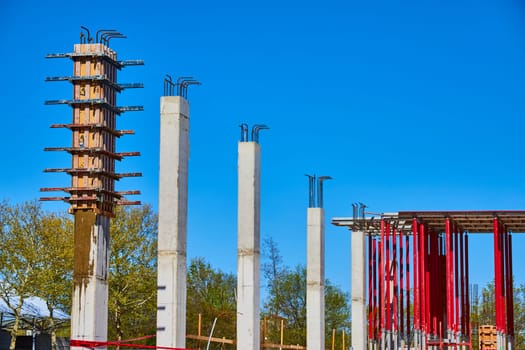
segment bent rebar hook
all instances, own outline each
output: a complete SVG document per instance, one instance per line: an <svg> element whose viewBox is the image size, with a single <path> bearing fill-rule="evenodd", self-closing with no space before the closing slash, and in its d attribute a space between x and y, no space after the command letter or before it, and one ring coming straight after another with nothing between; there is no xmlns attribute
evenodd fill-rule
<svg viewBox="0 0 525 350"><path fill-rule="evenodd" d="M186 80L191 80L194 78L190 76L183 77L185 76L181 77L178 77L176 83L175 82L176 88L176 96L181 96L182 92L182 82Z"/></svg>
<svg viewBox="0 0 525 350"><path fill-rule="evenodd" d="M248 141L248 124L246 123L242 123L238 126L241 128L241 139L240 137L241 142L245 142Z"/></svg>
<svg viewBox="0 0 525 350"><path fill-rule="evenodd" d="M108 46L111 39L116 38L127 38L126 36L118 32L108 32L110 33L105 33L101 35L101 43L102 43Z"/></svg>
<svg viewBox="0 0 525 350"><path fill-rule="evenodd" d="M358 202L359 206L359 213L360 217L364 222L365 216L365 208L368 207L364 204L360 202Z"/></svg>
<svg viewBox="0 0 525 350"><path fill-rule="evenodd" d="M164 96L171 96L173 93L173 88L175 85L172 80L172 78L170 75L166 74L164 80Z"/></svg>
<svg viewBox="0 0 525 350"><path fill-rule="evenodd" d="M259 139L259 131L262 130L269 129L269 127L264 124L256 124L252 127L252 131L251 138L252 136L252 141L258 143Z"/></svg>
<svg viewBox="0 0 525 350"><path fill-rule="evenodd" d="M318 203L317 207L322 208L323 208L323 182L326 180L330 180L333 178L329 176L320 176L318 179L317 197Z"/></svg>
<svg viewBox="0 0 525 350"><path fill-rule="evenodd" d="M99 43L99 33L114 32L116 32L116 30L112 29L101 29L96 32L95 41L97 43Z"/></svg>
<svg viewBox="0 0 525 350"><path fill-rule="evenodd" d="M196 80L185 80L181 82L182 87L181 96L187 99L187 96L188 86L193 85L201 85L201 83Z"/></svg>
<svg viewBox="0 0 525 350"><path fill-rule="evenodd" d="M80 43L82 44L86 42L82 42L82 40L85 36L87 41L89 44L92 40L91 35L90 37L90 32L88 28L84 26L80 26L80 28L87 32L87 36L84 35L81 30L80 37Z"/></svg>

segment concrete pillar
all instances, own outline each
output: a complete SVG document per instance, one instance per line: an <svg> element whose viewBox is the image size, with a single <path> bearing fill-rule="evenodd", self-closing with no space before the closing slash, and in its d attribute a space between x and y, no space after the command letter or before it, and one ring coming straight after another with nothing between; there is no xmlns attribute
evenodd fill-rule
<svg viewBox="0 0 525 350"><path fill-rule="evenodd" d="M239 142L238 147L238 247L237 302L237 350L251 350L260 349L260 145L255 142Z"/></svg>
<svg viewBox="0 0 525 350"><path fill-rule="evenodd" d="M306 293L307 297L307 349L325 349L325 303L324 299L325 293L325 243L324 220L324 212L323 208L307 208L307 289Z"/></svg>
<svg viewBox="0 0 525 350"><path fill-rule="evenodd" d="M158 228L158 286L157 309L157 346L180 348L185 348L186 340L186 287L187 269L186 265L187 219L188 168L189 152L189 105L187 100L179 96L162 96L160 107L161 112L160 131L159 219Z"/></svg>
<svg viewBox="0 0 525 350"><path fill-rule="evenodd" d="M352 231L351 238L351 301L352 313L351 317L352 321L352 346L353 350L366 350L367 335L366 304L366 280L365 259L366 255L365 242L365 233L362 231Z"/></svg>
<svg viewBox="0 0 525 350"><path fill-rule="evenodd" d="M108 294L107 270L109 259L109 218L96 214L91 210L79 210L74 212L74 244L75 250L73 280L73 291L71 317L71 339L75 340L98 341L107 342ZM71 346L72 349L82 349L82 347Z"/></svg>

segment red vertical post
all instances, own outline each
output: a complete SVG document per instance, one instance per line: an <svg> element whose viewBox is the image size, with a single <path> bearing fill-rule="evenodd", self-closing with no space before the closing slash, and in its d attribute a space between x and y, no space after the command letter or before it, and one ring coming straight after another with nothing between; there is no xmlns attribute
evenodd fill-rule
<svg viewBox="0 0 525 350"><path fill-rule="evenodd" d="M457 226L454 232L454 295L455 315L456 317L454 321L454 331L457 335L459 331L459 272L459 229Z"/></svg>
<svg viewBox="0 0 525 350"><path fill-rule="evenodd" d="M505 264L506 268L505 273L506 281L506 334L510 336L512 332L511 327L511 320L513 304L513 290L512 275L512 271L510 268L510 259L509 261L510 253L510 237L509 233L505 228Z"/></svg>
<svg viewBox="0 0 525 350"><path fill-rule="evenodd" d="M452 280L451 276L452 266L451 267L452 261L451 257L452 253L451 224L450 219L446 218L445 232L446 246L446 271L447 291L446 295L447 315L447 328L446 326L447 333L447 337L450 337L452 329L452 317L453 313L452 304L452 298L451 294L452 288Z"/></svg>
<svg viewBox="0 0 525 350"><path fill-rule="evenodd" d="M380 304L379 301L377 278L378 273L377 272L379 268L378 259L377 257L379 249L378 246L378 239L373 240L373 292L374 306L373 313L374 321L373 325L374 339L377 339L378 335L379 325L379 310L378 305Z"/></svg>
<svg viewBox="0 0 525 350"><path fill-rule="evenodd" d="M392 261L392 265L391 269L393 277L393 294L392 298L393 304L392 303L393 325L393 331L396 332L398 331L398 280L397 276L398 272L397 244L397 231L394 226L392 229L392 241L393 239L392 250L393 254Z"/></svg>
<svg viewBox="0 0 525 350"><path fill-rule="evenodd" d="M499 230L499 236L500 258L500 273L499 275L501 280L500 283L500 294L499 299L500 299L499 303L500 309L500 329L503 335L506 330L505 327L505 287L506 289L505 282L505 265L504 253L505 255L504 248L505 250L504 243L504 228L500 221Z"/></svg>
<svg viewBox="0 0 525 350"><path fill-rule="evenodd" d="M443 282L442 259L442 239L440 234L436 234L437 248L437 258L436 256L437 273L435 277L437 279L436 288L437 297L436 306L436 317L438 321L438 326L442 323L443 295ZM437 331L438 336L440 336L439 329L438 327Z"/></svg>
<svg viewBox="0 0 525 350"><path fill-rule="evenodd" d="M506 308L505 304L506 304L505 296L506 292L505 271L505 229L502 223L500 222L499 236L500 238L500 247L501 255L500 264L501 288L500 302L501 314L500 327L503 334L506 334Z"/></svg>
<svg viewBox="0 0 525 350"><path fill-rule="evenodd" d="M469 268L469 253L468 234L465 234L465 276L466 274L465 280L467 288L466 289L466 304L467 302L466 308L467 312L466 313L466 324L467 328L466 332L469 337L470 337L471 333L470 322L470 297Z"/></svg>
<svg viewBox="0 0 525 350"><path fill-rule="evenodd" d="M409 248L409 238L408 231L405 237L405 239L406 253L405 251L406 257L405 259L406 263L406 335L407 343L410 338L410 276L410 271Z"/></svg>
<svg viewBox="0 0 525 350"><path fill-rule="evenodd" d="M405 294L404 285L404 279L406 278L405 271L405 265L406 263L404 259L405 258L404 251L404 232L400 230L399 235L399 243L400 249L399 255L400 259L399 273L400 277L399 286L399 326L401 338L405 332L404 323L404 292Z"/></svg>
<svg viewBox="0 0 525 350"><path fill-rule="evenodd" d="M384 260L384 243L385 223L383 218L381 221L381 239L379 243L379 261L380 259L379 268L379 278L378 282L379 288L379 306L380 328L380 333L379 337L381 338L385 330L385 276L384 271L385 273Z"/></svg>
<svg viewBox="0 0 525 350"><path fill-rule="evenodd" d="M439 290L440 295L439 304L439 318L441 327L440 330L440 337L443 337L443 327L446 321L445 318L447 307L447 299L446 295L447 291L446 266L446 240L444 235L440 235L439 240L439 259L440 273L438 277L440 279Z"/></svg>
<svg viewBox="0 0 525 350"><path fill-rule="evenodd" d="M420 320L421 324L421 328L426 335L427 332L427 312L426 305L427 291L427 287L425 281L425 257L426 253L425 244L425 225L422 223L420 223L419 236L419 243L420 247L419 252L419 270L420 292L420 313L421 315Z"/></svg>
<svg viewBox="0 0 525 350"><path fill-rule="evenodd" d="M373 311L374 307L373 292L373 267L374 269L373 262L373 250L372 246L373 246L372 234L370 232L368 235L368 295L368 338L370 341L373 337L373 326L374 322Z"/></svg>
<svg viewBox="0 0 525 350"><path fill-rule="evenodd" d="M424 258L425 258L425 276L426 298L426 330L427 334L431 334L432 322L431 316L432 314L431 300L432 286L430 276L431 271L430 258L431 258L430 253L430 232L428 228L429 227L425 227L424 244L425 250L426 250Z"/></svg>
<svg viewBox="0 0 525 350"><path fill-rule="evenodd" d="M514 309L513 296L513 276L512 253L512 237L509 233L508 238L508 244L509 252L508 257L509 277L509 281L511 292L508 301L508 307L509 319L508 323L509 327L509 335L514 337L514 314L513 307Z"/></svg>
<svg viewBox="0 0 525 350"><path fill-rule="evenodd" d="M386 279L385 277L386 285L386 317L385 321L386 325L386 329L388 332L392 330L391 300L391 282L392 284L391 276L391 272L392 266L390 258L390 252L391 248L390 241L390 223L386 221L385 228L385 249L386 247L385 254L386 254L385 259L385 267L386 267L385 271Z"/></svg>
<svg viewBox="0 0 525 350"><path fill-rule="evenodd" d="M506 240L506 229L504 225L500 223L500 231L499 231L501 242L501 265L502 287L501 300L502 312L502 316L501 325L503 334L506 335L507 333L507 318L506 297L508 292L507 289L507 278L506 271L507 273L506 260L507 251ZM502 338L506 340L506 337Z"/></svg>
<svg viewBox="0 0 525 350"><path fill-rule="evenodd" d="M497 333L501 333L501 308L500 304L501 284L501 273L500 269L501 261L501 257L500 236L499 231L500 227L499 222L496 216L493 221L494 241L494 255L495 277L495 303L496 325L496 329Z"/></svg>
<svg viewBox="0 0 525 350"><path fill-rule="evenodd" d="M465 265L464 260L465 256L464 251L464 233L462 230L460 233L460 287L461 285L460 292L461 316L460 320L461 324L460 330L462 335L465 335L466 330L465 326L466 322L466 313L465 290L465 271L464 273Z"/></svg>
<svg viewBox="0 0 525 350"><path fill-rule="evenodd" d="M438 331L437 326L440 303L441 294L439 290L439 287L441 279L439 277L439 259L438 240L438 236L436 232L432 232L430 236L430 251L431 261L430 265L432 277L429 280L431 284L431 298L432 302L431 304L432 330L432 334L437 335Z"/></svg>
<svg viewBox="0 0 525 350"><path fill-rule="evenodd" d="M420 326L420 308L419 299L420 295L419 276L419 261L418 257L419 253L419 240L418 231L419 229L417 219L413 219L413 261L414 295L414 329L418 331L421 327Z"/></svg>
<svg viewBox="0 0 525 350"><path fill-rule="evenodd" d="M424 267L425 291L426 289L425 298L425 308L426 312L425 315L426 333L429 334L431 333L432 323L431 317L432 311L430 300L431 293L432 291L432 287L430 279L430 260L429 237L430 233L428 227L425 226L424 231L423 229L424 234L424 238L423 242L425 251L424 252Z"/></svg>

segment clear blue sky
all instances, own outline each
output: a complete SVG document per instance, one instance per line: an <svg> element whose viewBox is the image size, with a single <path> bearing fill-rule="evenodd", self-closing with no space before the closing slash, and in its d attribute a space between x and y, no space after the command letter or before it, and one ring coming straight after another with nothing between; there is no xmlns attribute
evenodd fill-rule
<svg viewBox="0 0 525 350"><path fill-rule="evenodd" d="M236 161L240 122L268 124L272 130L261 132L262 160L262 236L275 238L288 266L305 263L306 172L335 177L325 185L327 278L349 291L350 256L348 231L328 224L332 217L351 216L351 202L362 201L373 211L429 210L525 209L524 155L525 77L525 4L516 0L482 1L420 1L192 1L24 1L4 0L0 5L0 55L3 69L0 96L2 112L2 164L0 197L16 202L39 198L38 188L68 185L68 176L42 173L45 167L67 167L70 161L67 154L43 152L43 147L66 146L71 140L67 130L48 128L51 123L70 122L71 110L64 106L44 106L44 100L71 98L71 86L66 82L44 83L46 76L71 75L72 65L70 60L45 60L45 53L72 52L82 24L92 29L118 29L129 38L110 42L121 59L145 59L145 67L128 67L119 74L119 82L143 82L146 88L122 92L118 105L144 105L145 111L125 113L118 118L119 129L136 129L136 136L124 136L118 143L119 151L141 151L142 157L119 162L117 171L143 171L143 178L122 180L118 189L141 189L139 199L157 208L159 123L159 102L164 74L196 76L204 85L190 88L191 118L191 149L189 195L189 257L204 256L216 267L228 272L236 272ZM493 277L491 236L471 238L471 281L483 285ZM524 235L514 235L514 270L519 283L525 283L524 263L517 258L525 245ZM66 210L66 205L45 203L48 210Z"/></svg>

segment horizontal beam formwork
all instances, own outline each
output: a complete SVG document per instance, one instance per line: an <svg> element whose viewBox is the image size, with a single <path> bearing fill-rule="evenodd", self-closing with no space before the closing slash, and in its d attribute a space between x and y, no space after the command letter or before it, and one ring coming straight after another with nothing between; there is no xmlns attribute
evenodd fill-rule
<svg viewBox="0 0 525 350"><path fill-rule="evenodd" d="M397 223L397 228L411 233L413 220L415 217L419 222L424 222L429 229L438 232L445 232L445 219L448 218L459 228L470 233L493 233L493 222L494 218L498 218L499 222L506 227L508 231L515 233L525 233L525 211L499 210L487 210L485 211L405 211L393 213L386 213L378 214L374 217L356 218L333 218L331 223L337 226L345 226L351 228L362 229L368 234L379 235L381 231L381 219L388 219Z"/></svg>

